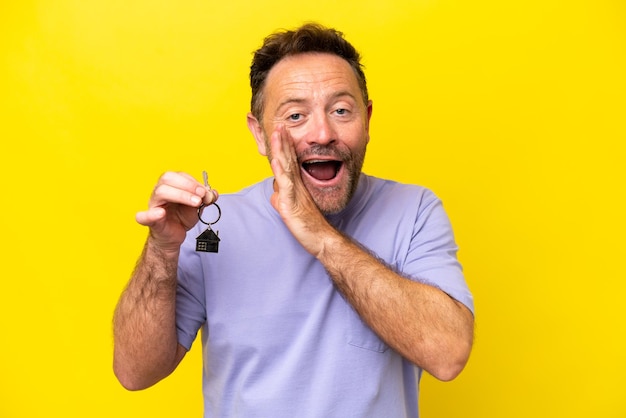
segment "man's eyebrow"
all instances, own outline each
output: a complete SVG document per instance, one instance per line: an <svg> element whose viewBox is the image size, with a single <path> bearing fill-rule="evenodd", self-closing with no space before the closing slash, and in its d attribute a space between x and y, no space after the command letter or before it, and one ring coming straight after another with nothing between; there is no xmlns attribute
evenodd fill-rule
<svg viewBox="0 0 626 418"><path fill-rule="evenodd" d="M350 91L344 90L340 90L342 91L338 91L331 95L331 99L335 100L346 96L354 100L356 100L356 98Z"/></svg>
<svg viewBox="0 0 626 418"><path fill-rule="evenodd" d="M288 105L295 104L301 104L307 102L307 99L303 98L291 97L289 97L279 103L278 108L277 106L276 112L278 112L284 107Z"/></svg>

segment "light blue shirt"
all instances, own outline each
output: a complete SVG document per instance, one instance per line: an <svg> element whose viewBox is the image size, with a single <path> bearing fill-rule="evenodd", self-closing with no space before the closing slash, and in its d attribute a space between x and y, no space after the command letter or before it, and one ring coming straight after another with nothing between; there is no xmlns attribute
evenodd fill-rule
<svg viewBox="0 0 626 418"><path fill-rule="evenodd" d="M206 417L312 418L351 417L418 417L418 393L421 371L387 346L359 317L336 289L322 265L302 248L288 230L269 202L273 190L271 178L235 194L219 196L222 218L213 227L221 239L218 253L195 252L195 239L207 226L200 223L188 233L179 261L179 284L176 309L179 342L188 349L201 328L204 360L203 387ZM333 225L363 245L406 277L433 284L473 310L473 301L456 257L457 248L448 218L436 196L425 188L378 179L363 174L354 197L343 212L327 217Z"/></svg>

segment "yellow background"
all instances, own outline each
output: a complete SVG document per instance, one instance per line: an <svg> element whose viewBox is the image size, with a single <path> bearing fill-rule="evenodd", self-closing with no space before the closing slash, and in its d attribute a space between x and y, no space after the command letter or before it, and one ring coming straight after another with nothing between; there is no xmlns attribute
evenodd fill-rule
<svg viewBox="0 0 626 418"><path fill-rule="evenodd" d="M101 1L27 0L0 3L0 172L2 268L0 294L0 417L199 417L202 411L199 343L174 375L149 390L129 394L118 385L111 371L113 308L141 249L147 231L134 222L134 213L144 208L155 181L164 170L209 171L211 184L223 193L235 191L271 174L265 159L259 156L244 122L249 103L248 70L252 52L269 32L313 19L338 28L363 52L374 109L371 141L365 172L430 187L442 198L455 227L468 282L474 292L478 317L475 349L464 373L451 384L424 377L420 406L425 417L626 417L625 303L624 144L626 137L626 3L620 0L330 1Z"/></svg>

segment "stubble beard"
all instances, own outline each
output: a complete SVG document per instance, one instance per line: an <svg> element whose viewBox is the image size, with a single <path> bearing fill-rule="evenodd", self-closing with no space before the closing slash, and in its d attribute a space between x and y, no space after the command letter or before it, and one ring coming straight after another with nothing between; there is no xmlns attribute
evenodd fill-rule
<svg viewBox="0 0 626 418"><path fill-rule="evenodd" d="M297 154L298 164L298 168L300 171L302 162L308 155L327 156L339 159L343 162L344 178L340 184L335 186L322 188L316 187L307 180L306 176L299 172L305 186L319 210L325 215L331 215L336 214L345 209L356 192L363 166L366 149L366 144L354 153L347 148L341 149L333 145L314 145L303 152ZM271 152L268 151L268 159L271 163L272 157ZM270 149L268 142L267 149Z"/></svg>
<svg viewBox="0 0 626 418"><path fill-rule="evenodd" d="M342 182L336 186L320 188L308 183L307 179L303 178L304 184L317 206L324 215L332 215L340 212L345 209L356 192L364 160L365 148L354 154L347 152L335 152L330 155L340 156L343 163L342 169L344 172Z"/></svg>

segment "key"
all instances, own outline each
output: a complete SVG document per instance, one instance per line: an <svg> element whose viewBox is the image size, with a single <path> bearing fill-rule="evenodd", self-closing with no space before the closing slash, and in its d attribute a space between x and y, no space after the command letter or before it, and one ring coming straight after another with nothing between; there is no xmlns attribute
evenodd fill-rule
<svg viewBox="0 0 626 418"><path fill-rule="evenodd" d="M206 171L204 171L202 172L204 183L205 188L207 188L210 192L211 188L211 187L208 182L208 175Z"/></svg>
<svg viewBox="0 0 626 418"><path fill-rule="evenodd" d="M209 205L214 205L218 211L218 216L216 220L212 222L207 222L202 219L202 211L205 206L204 202L198 209L198 220L208 226L206 230L196 238L196 251L201 252L210 252L217 253L220 239L218 235L219 231L215 233L210 226L217 223L221 217L221 208L214 202ZM206 171L202 172L205 187L211 192L211 187L208 182L208 176Z"/></svg>

